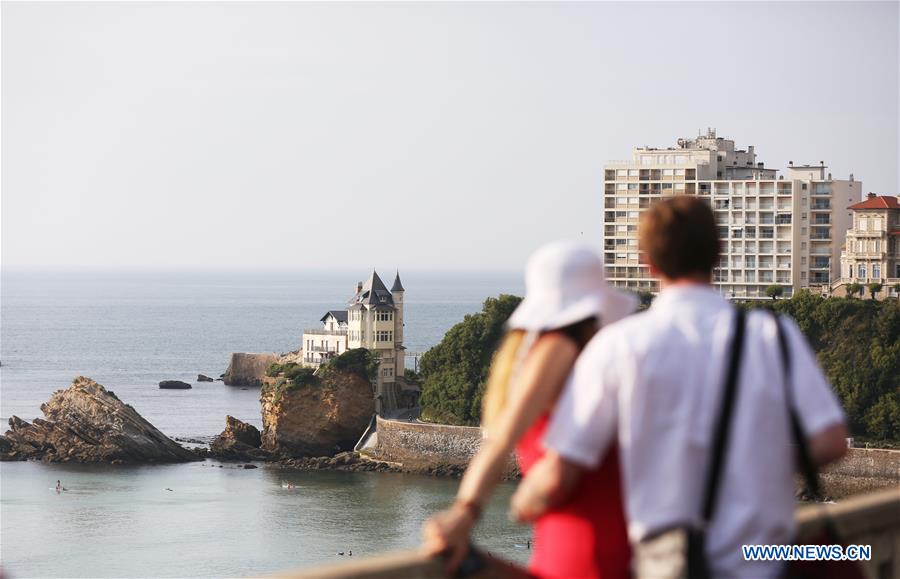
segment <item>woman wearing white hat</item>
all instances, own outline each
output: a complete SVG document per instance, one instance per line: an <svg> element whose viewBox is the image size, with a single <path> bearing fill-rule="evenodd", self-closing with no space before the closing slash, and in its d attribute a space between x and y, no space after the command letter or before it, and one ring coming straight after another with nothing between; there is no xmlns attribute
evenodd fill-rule
<svg viewBox="0 0 900 579"><path fill-rule="evenodd" d="M505 467L510 454L515 449L521 470L526 473L543 454L541 441L550 413L579 353L599 328L619 320L636 309L637 298L611 288L605 282L602 262L592 249L572 242L555 242L541 248L530 257L526 272L526 297L508 320L509 332L496 353L487 384L482 419L486 439L468 467L453 506L427 520L422 531L428 553L449 553L449 567L454 570L467 552L471 531ZM611 452L596 470L584 476L570 501L537 519L534 529L535 549L528 572L540 577L628 577L630 554L622 508L618 458Z"/></svg>

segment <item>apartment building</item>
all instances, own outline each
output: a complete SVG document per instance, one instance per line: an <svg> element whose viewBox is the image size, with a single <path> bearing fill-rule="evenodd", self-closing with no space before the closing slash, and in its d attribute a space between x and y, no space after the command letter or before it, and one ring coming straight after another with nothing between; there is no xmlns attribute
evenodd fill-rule
<svg viewBox="0 0 900 579"><path fill-rule="evenodd" d="M899 295L894 286L900 282L900 205L896 196L877 196L873 193L869 193L866 199L849 207L852 215L852 226L847 234L841 257L841 276L832 283L832 290L835 295L846 295L846 286L851 283L867 286L872 283L882 284L882 291L877 294L880 298ZM864 287L864 294L868 294L868 289Z"/></svg>
<svg viewBox="0 0 900 579"><path fill-rule="evenodd" d="M618 287L635 290L658 292L659 284L641 262L638 246L637 229L641 212L657 200L676 195L695 195L707 201L714 211L722 242L722 253L719 265L714 272L714 284L725 296L746 299L763 298L767 287L774 284L782 285L786 297L804 287L828 291L832 281L840 276L840 250L851 220L848 205L860 199L861 184L850 175L849 180L834 180L823 161L816 165L795 165L791 162L784 175L758 161L754 146L736 150L734 140L720 138L712 128L706 134L690 139L678 139L676 147L664 148L641 147L633 149L631 161L612 161L604 166L604 213L603 246L607 278Z"/></svg>

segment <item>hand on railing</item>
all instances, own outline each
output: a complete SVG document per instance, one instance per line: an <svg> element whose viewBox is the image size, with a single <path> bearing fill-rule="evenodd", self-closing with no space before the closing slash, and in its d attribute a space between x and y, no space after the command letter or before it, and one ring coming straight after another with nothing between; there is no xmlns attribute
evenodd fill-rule
<svg viewBox="0 0 900 579"><path fill-rule="evenodd" d="M472 511L461 506L455 505L432 516L424 523L422 531L424 552L430 556L443 555L447 556L447 571L451 574L456 571L469 549L471 532L475 524L476 520Z"/></svg>

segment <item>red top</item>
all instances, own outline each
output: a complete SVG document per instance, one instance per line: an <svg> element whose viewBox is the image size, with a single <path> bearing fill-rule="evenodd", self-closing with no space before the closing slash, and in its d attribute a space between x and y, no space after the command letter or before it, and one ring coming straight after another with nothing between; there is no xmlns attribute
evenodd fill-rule
<svg viewBox="0 0 900 579"><path fill-rule="evenodd" d="M848 209L860 210L863 209L895 209L900 208L900 204L898 204L898 197L894 196L878 196L870 195L864 200L848 207Z"/></svg>
<svg viewBox="0 0 900 579"><path fill-rule="evenodd" d="M529 571L540 578L628 578L631 554L626 531L617 448L614 444L598 467L583 474L575 491L566 503L547 512L535 522L533 531L535 550L529 565ZM521 470L525 475L544 454L541 442L548 424L548 415L544 414L530 427L517 446L517 455Z"/></svg>

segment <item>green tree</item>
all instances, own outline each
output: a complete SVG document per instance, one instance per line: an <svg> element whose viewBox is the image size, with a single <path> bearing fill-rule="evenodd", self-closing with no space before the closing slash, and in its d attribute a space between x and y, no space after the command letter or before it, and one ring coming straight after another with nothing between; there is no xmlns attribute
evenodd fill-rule
<svg viewBox="0 0 900 579"><path fill-rule="evenodd" d="M325 371L332 370L352 372L370 381L377 379L378 361L372 351L365 348L356 348L348 350L341 354L331 359L324 368Z"/></svg>
<svg viewBox="0 0 900 579"><path fill-rule="evenodd" d="M777 298L782 296L784 292L784 288L780 285L774 284L768 286L765 290L766 295L774 300L777 300Z"/></svg>
<svg viewBox="0 0 900 579"><path fill-rule="evenodd" d="M873 300L875 299L876 294L882 290L883 286L880 282L873 282L868 285L868 289Z"/></svg>
<svg viewBox="0 0 900 579"><path fill-rule="evenodd" d="M479 425L484 388L493 354L505 332L505 323L522 299L508 294L485 300L481 313L466 315L464 319L449 330L440 343L425 353L420 360L419 372L424 385L420 401L423 419L453 424Z"/></svg>
<svg viewBox="0 0 900 579"><path fill-rule="evenodd" d="M861 284L854 282L849 283L845 286L846 296L849 299L853 299L858 292L859 294L862 288Z"/></svg>
<svg viewBox="0 0 900 579"><path fill-rule="evenodd" d="M852 299L822 298L802 289L789 299L760 303L755 307L765 307L793 317L817 354L820 363L845 410L851 432L856 436L892 441L900 439L898 378L900 374L900 301L892 300L871 303Z"/></svg>

